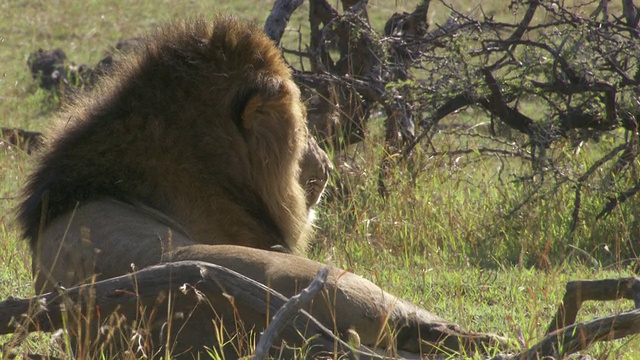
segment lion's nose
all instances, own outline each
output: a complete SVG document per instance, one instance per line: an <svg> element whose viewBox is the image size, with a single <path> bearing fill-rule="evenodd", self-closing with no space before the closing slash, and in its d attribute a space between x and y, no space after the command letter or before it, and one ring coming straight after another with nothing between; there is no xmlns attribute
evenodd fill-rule
<svg viewBox="0 0 640 360"><path fill-rule="evenodd" d="M330 174L334 171L334 167L332 162L331 160L327 158L327 160L324 165L323 168L324 182L328 181Z"/></svg>

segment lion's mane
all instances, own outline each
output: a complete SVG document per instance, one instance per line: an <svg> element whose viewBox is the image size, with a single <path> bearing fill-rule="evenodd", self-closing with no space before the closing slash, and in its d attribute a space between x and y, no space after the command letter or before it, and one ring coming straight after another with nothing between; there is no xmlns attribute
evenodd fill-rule
<svg viewBox="0 0 640 360"><path fill-rule="evenodd" d="M291 72L278 50L257 26L244 24L231 17L219 17L213 23L200 19L172 24L149 36L137 53L120 63L113 75L105 78L97 91L79 99L62 116L47 136L46 147L26 185L18 216L32 247L36 248L40 232L55 218L89 202L106 198L131 203L142 203L176 220L195 242L206 244L233 244L265 249L279 246L298 255L305 252L309 230L304 190L297 180L300 173L300 161L307 137L304 107L299 98L299 91L291 79Z"/></svg>

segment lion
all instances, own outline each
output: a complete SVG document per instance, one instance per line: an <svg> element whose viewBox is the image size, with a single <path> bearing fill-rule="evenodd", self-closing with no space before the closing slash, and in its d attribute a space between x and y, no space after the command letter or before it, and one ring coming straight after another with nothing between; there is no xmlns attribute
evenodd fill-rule
<svg viewBox="0 0 640 360"><path fill-rule="evenodd" d="M320 199L331 167L327 156L309 135L305 120L305 109L291 72L275 45L258 27L228 16L219 16L212 23L202 18L168 24L144 39L138 51L120 62L94 91L78 98L59 118L58 123L46 134L44 147L27 182L17 216L31 247L36 291L41 293L127 274L132 270L173 261L199 260L224 266L270 287L290 298L311 280L322 264L305 258L312 227L309 215ZM388 293L359 276L332 267L326 290L326 301L310 310L317 319L339 336L356 331L363 346L391 347L410 352L474 349L481 343L493 342L495 337L463 331L457 326ZM151 330L169 340L156 342L179 354L197 356L216 346L233 358L234 351L219 336L211 314L200 308L198 315L160 324ZM263 331L269 321L259 309L243 308L239 315L234 308L223 323L229 334ZM218 298L208 301L216 312L226 313ZM302 345L299 337L286 338L289 345ZM243 321L233 321L238 314Z"/></svg>

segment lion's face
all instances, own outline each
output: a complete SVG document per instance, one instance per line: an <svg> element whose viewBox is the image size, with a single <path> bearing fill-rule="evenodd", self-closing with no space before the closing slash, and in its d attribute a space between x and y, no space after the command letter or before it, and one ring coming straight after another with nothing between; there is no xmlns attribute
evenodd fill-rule
<svg viewBox="0 0 640 360"><path fill-rule="evenodd" d="M307 209L311 212L314 206L319 203L328 181L330 172L333 170L333 166L327 154L318 145L314 137L309 134L300 164L300 171L299 182L303 187L305 192Z"/></svg>

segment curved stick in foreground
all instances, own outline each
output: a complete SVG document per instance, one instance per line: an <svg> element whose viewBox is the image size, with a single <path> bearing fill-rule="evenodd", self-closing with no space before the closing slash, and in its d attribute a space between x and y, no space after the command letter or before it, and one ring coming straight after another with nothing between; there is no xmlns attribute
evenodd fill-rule
<svg viewBox="0 0 640 360"><path fill-rule="evenodd" d="M267 329L263 333L256 347L253 360L259 360L266 359L269 353L269 350L283 329L293 320L295 316L303 307L307 307L316 295L324 288L329 272L329 268L322 268L318 273L309 286L302 290L299 294L292 297L278 310Z"/></svg>
<svg viewBox="0 0 640 360"><path fill-rule="evenodd" d="M200 296L204 295L210 304L223 298L234 306L240 306L250 308L263 315L276 313L286 302L287 298L266 286L224 267L198 261L182 261L149 267L131 274L68 289L61 289L59 294L52 292L26 299L10 298L0 303L0 334L9 334L18 331L45 331L50 332L64 327L64 317L72 314L64 314L71 303L86 312L88 306L94 307L97 313L108 315L116 311L130 318L135 318L140 308L157 308L159 293L167 291L179 297L174 306L174 311L184 311L184 305L195 306L201 301L192 296L188 296L187 285L193 286ZM354 350L306 312L301 310L298 317L294 314L289 314L289 320L294 317L292 321L282 324L279 330L292 334L311 333L317 335L309 339L311 347L317 351L332 352L337 349L347 352ZM380 358L371 351L362 352L355 350L363 358ZM325 283L321 283L320 287L312 295L316 294ZM327 272L325 268L324 273L325 281Z"/></svg>

